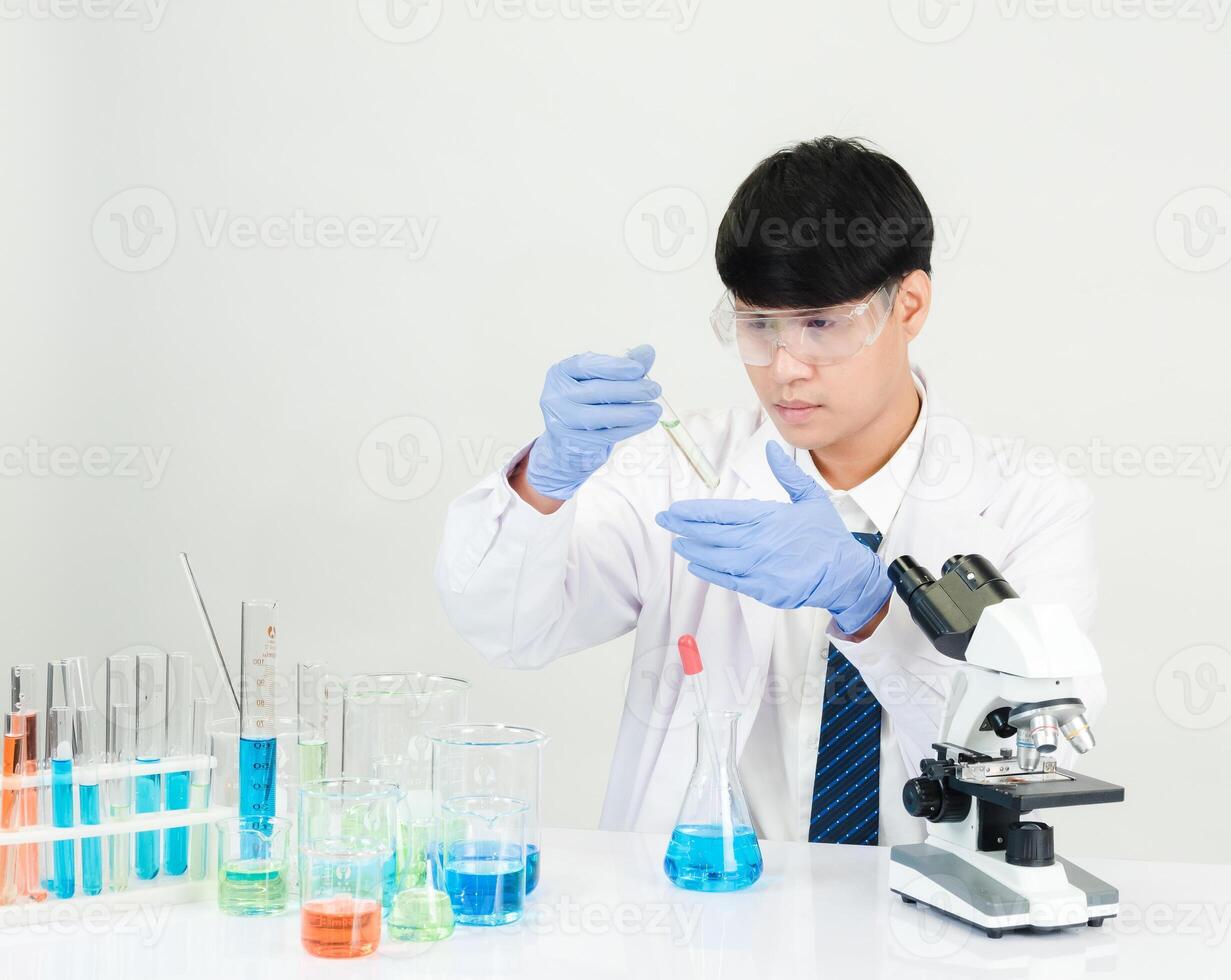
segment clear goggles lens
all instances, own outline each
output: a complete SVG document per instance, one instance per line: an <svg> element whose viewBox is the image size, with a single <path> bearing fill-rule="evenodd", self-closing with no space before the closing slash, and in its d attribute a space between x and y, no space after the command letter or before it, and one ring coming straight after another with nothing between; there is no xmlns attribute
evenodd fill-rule
<svg viewBox="0 0 1231 980"><path fill-rule="evenodd" d="M711 324L719 340L749 365L764 366L771 364L777 347L782 345L795 359L814 365L834 364L851 358L877 339L892 309L897 287L896 282L881 287L861 303L809 310L771 311L745 311L735 309L733 296L727 291L711 316Z"/></svg>

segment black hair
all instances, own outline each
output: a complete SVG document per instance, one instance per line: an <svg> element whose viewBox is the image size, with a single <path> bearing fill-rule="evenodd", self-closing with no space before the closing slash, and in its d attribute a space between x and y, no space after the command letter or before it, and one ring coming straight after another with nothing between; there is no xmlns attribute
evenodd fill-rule
<svg viewBox="0 0 1231 980"><path fill-rule="evenodd" d="M891 278L899 278L917 269L930 273L933 230L932 214L913 180L900 164L858 140L825 136L780 150L761 162L736 190L718 231L715 257L720 278L736 297L753 306L784 309L818 307L860 300Z"/></svg>

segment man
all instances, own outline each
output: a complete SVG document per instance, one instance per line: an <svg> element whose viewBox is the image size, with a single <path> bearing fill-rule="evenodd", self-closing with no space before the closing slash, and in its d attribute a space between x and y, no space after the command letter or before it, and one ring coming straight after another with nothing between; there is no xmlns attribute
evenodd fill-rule
<svg viewBox="0 0 1231 980"><path fill-rule="evenodd" d="M946 412L907 355L931 310L932 214L902 166L858 142L825 137L780 151L761 163L737 190L718 232L716 264L727 291L711 319L719 339L741 358L761 407L697 414L685 423L721 476L710 492L659 428L652 347L635 348L625 358L583 353L552 366L540 399L546 430L508 466L453 503L436 568L440 595L453 625L489 660L531 669L637 629L635 651L601 823L605 829L670 829L694 756L692 701L681 697L675 640L695 633L704 659L711 707L741 710L739 766L756 829L765 838L884 845L923 838L922 822L907 816L900 802L901 785L932 752L945 696L960 665L932 649L895 596L884 569L903 553L936 570L953 553L982 553L1027 600L1065 602L1087 627L1095 603L1089 496L1083 486L1061 477L1000 473L989 447ZM1097 680L1082 695L1095 713L1104 695ZM1007 339L988 334L989 355Z"/></svg>

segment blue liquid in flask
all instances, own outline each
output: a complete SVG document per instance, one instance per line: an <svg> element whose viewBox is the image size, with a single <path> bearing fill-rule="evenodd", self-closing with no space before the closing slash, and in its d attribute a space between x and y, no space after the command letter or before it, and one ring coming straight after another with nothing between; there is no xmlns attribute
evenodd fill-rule
<svg viewBox="0 0 1231 980"><path fill-rule="evenodd" d="M763 862L755 832L748 826L735 826L733 836L733 867L725 867L723 828L718 825L683 825L675 827L664 860L664 870L670 880L679 887L690 890L716 892L734 891L751 885L761 877Z"/></svg>

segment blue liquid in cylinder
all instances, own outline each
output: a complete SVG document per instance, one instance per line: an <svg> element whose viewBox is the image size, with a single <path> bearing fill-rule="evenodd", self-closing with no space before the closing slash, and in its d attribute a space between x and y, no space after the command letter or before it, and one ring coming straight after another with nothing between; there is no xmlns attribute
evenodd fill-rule
<svg viewBox="0 0 1231 980"><path fill-rule="evenodd" d="M135 871L138 878L149 881L158 875L160 862L161 843L159 831L143 831L135 834L136 857L135 862ZM161 808L161 773L138 775L134 780L135 802L135 812L139 814L158 812Z"/></svg>
<svg viewBox="0 0 1231 980"><path fill-rule="evenodd" d="M476 841L458 845L451 849L445 861L444 884L452 904L458 924L485 926L501 925L520 920L523 911L526 870L519 848L502 848L494 842Z"/></svg>
<svg viewBox="0 0 1231 980"><path fill-rule="evenodd" d="M276 778L276 739L253 739L241 738L239 745L239 816L251 818L250 826L263 831L268 825L261 819L276 816L275 782ZM244 859L265 858L267 849L256 834L245 834L241 841L241 852Z"/></svg>
<svg viewBox="0 0 1231 980"><path fill-rule="evenodd" d="M669 843L664 863L664 870L670 880L678 886L689 890L718 892L733 891L749 886L759 879L763 869L763 863L755 832L748 826L734 827L733 845L734 865L730 870L725 868L723 831L720 825L683 825L676 826Z"/></svg>
<svg viewBox="0 0 1231 980"><path fill-rule="evenodd" d="M188 860L188 827L181 827L165 830L165 872L170 875L181 875L186 872ZM166 811L187 810L189 803L190 774L186 772L175 772L166 774Z"/></svg>
<svg viewBox="0 0 1231 980"><path fill-rule="evenodd" d="M88 837L81 840L82 881L85 894L92 896L100 894L102 890L102 843L99 837ZM80 822L82 826L100 824L100 811L99 788L98 784L82 784L79 788Z"/></svg>

